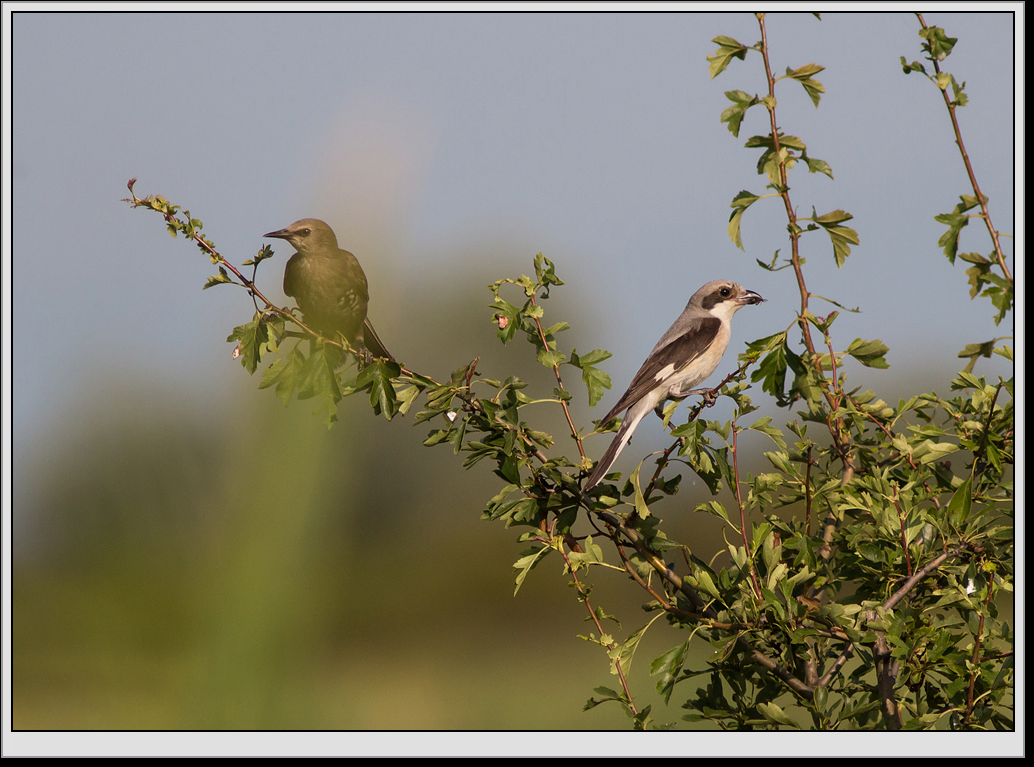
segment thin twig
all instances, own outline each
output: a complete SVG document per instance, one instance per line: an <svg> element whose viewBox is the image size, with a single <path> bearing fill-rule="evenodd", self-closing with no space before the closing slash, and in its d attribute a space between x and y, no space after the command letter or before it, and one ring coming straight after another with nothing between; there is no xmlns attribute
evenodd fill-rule
<svg viewBox="0 0 1034 767"><path fill-rule="evenodd" d="M580 455L583 460L586 458L581 438L571 416L566 400L561 397L560 402L572 435L576 443ZM549 349L544 330L538 317L533 317L543 346L547 350ZM562 379L558 364L553 364L552 366L558 386L561 391L566 391ZM534 307L536 304L535 297L533 293L530 297L530 302Z"/></svg>
<svg viewBox="0 0 1034 767"><path fill-rule="evenodd" d="M754 565L753 556L748 538L745 510L741 495L738 468L737 436L739 431L734 421L732 425L732 431L733 475L735 495L739 511L741 533L752 583L756 597L761 600L761 592Z"/></svg>
<svg viewBox="0 0 1034 767"><path fill-rule="evenodd" d="M939 88L941 92L950 116L957 143L975 196L978 201L982 211L982 216L993 243L997 261L1007 280L1013 283L1013 277L1006 263L1004 255L1000 245L999 235L992 223L988 205L988 199L980 189L967 151L964 144L957 118L956 109L949 96L946 88ZM940 75L940 68L936 57L930 56L936 73ZM921 13L915 13L923 29L928 29Z"/></svg>
<svg viewBox="0 0 1034 767"><path fill-rule="evenodd" d="M611 652L616 649L614 643L606 643L602 640L606 633L600 623L596 612L592 608L587 594L581 585L576 572L564 548L560 545L559 550L565 562L577 589L582 596L582 600L586 607L600 635L600 644L605 647ZM639 713L635 706L625 675L618 657L614 657L613 662L626 698L627 704L635 716Z"/></svg>

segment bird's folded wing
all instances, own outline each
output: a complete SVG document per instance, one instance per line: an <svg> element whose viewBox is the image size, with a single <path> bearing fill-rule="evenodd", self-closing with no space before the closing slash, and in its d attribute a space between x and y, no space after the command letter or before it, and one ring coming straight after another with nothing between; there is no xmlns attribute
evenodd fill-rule
<svg viewBox="0 0 1034 767"><path fill-rule="evenodd" d="M703 317L690 320L666 343L659 343L651 353L633 379L627 390L614 407L600 422L602 426L637 402L663 382L679 372L700 355L711 345L717 336L722 322L716 317ZM665 339L673 333L674 328L665 333Z"/></svg>

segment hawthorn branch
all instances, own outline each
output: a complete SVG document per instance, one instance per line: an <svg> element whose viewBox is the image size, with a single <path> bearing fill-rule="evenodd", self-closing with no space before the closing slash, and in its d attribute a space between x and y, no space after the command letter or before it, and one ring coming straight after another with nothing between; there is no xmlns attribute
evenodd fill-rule
<svg viewBox="0 0 1034 767"><path fill-rule="evenodd" d="M617 649L613 642L605 643L603 639L606 633L599 621L596 611L592 609L587 593L582 586L578 578L577 573L562 545L558 547L574 583L588 612L600 635L600 644L612 652ZM629 708L635 716L639 713L635 706L624 672L621 666L620 658L614 657L613 662Z"/></svg>
<svg viewBox="0 0 1034 767"><path fill-rule="evenodd" d="M560 402L573 438L574 438L580 455L583 461L586 457L583 446L581 437L572 419L566 400L561 397ZM545 333L540 320L538 317L534 317L539 336L544 348L548 350L549 348ZM552 367L558 386L561 391L566 392L562 379L558 364L553 364ZM533 306L536 306L535 296L533 292L530 297L530 301Z"/></svg>
<svg viewBox="0 0 1034 767"><path fill-rule="evenodd" d="M778 192L783 202L789 224L788 228L791 245L791 261L801 296L801 306L797 321L801 329L804 342L819 378L824 381L823 394L831 410L837 410L833 393L828 390L829 384L824 374L807 318L810 314L808 303L810 294L805 281L799 247L801 231L789 194L788 175L785 162L778 162L779 179ZM757 13L761 34L759 49L763 59L768 89L768 101L765 105L769 114L773 151L777 159L781 151L775 107L775 80L770 64L764 13ZM837 428L830 427L833 442L842 463L842 485L848 484L855 473L850 444L840 439L845 430L842 417L837 417Z"/></svg>
<svg viewBox="0 0 1034 767"><path fill-rule="evenodd" d="M946 88L939 88L949 113L955 135L956 144L959 148L974 194L979 203L982 213L981 217L984 221L993 244L997 261L1007 280L1013 283L1013 277L1007 265L1000 243L999 234L992 222L988 205L988 199L980 189L967 151L964 144L956 112L956 107L949 96ZM930 56L934 69L938 75L941 71L936 56ZM915 13L924 31L928 28L921 13Z"/></svg>
<svg viewBox="0 0 1034 767"><path fill-rule="evenodd" d="M703 616L717 622L717 614L688 583L670 569L635 530L627 526L621 518L608 511L595 511L597 516L626 538L629 542L660 576L689 599ZM798 678L776 661L757 649L741 634L736 641L745 648L755 662L777 676L792 690L803 698L810 700L814 694L814 689Z"/></svg>

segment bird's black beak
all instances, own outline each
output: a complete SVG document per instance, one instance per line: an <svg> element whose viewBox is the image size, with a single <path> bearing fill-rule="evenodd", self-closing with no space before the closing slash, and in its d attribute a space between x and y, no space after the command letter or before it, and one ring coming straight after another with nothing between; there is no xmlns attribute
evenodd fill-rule
<svg viewBox="0 0 1034 767"><path fill-rule="evenodd" d="M261 236L264 238L272 238L287 239L291 236L291 232L287 228L268 233Z"/></svg>
<svg viewBox="0 0 1034 767"><path fill-rule="evenodd" d="M766 300L761 295L756 292L748 290L736 300L742 305L758 305Z"/></svg>

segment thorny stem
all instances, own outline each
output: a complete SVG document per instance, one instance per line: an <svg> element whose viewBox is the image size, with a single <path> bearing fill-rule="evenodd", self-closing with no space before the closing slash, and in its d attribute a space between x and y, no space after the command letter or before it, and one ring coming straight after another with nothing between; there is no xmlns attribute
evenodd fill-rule
<svg viewBox="0 0 1034 767"><path fill-rule="evenodd" d="M734 421L732 425L732 432L733 442L732 446L733 462L733 478L735 486L735 495L739 511L740 521L740 527L750 574L756 598L761 599L761 592L754 565L753 557L747 532L747 523L744 506L741 494L738 470L738 462L737 437L739 430Z"/></svg>
<svg viewBox="0 0 1034 767"><path fill-rule="evenodd" d="M836 397L831 388L836 383L830 384L824 374L807 318L810 314L808 306L809 292L805 282L799 248L800 230L789 194L788 177L785 163L779 163L779 194L783 201L789 223L788 227L791 244L791 261L797 281L801 298L801 305L798 321L811 362L824 384L823 395L832 413L837 411ZM775 83L768 55L767 36L764 13L757 13L761 34L760 50L765 69L769 101L766 105L769 113L773 150L778 157L780 148L775 109ZM842 462L841 486L846 486L854 476L855 466L843 419L837 416L836 425L828 424L833 440L833 446ZM826 518L823 531L823 544L819 553L827 561L832 554L831 544L836 527L836 519L832 511Z"/></svg>
<svg viewBox="0 0 1034 767"><path fill-rule="evenodd" d="M992 223L988 205L988 199L980 189L967 151L963 141L956 113L956 108L948 94L947 88L939 88L941 92L950 116L955 136L974 194L980 205L983 219L993 243L997 261L1006 279L1013 283L1013 278L1007 264L1000 245L999 235ZM921 13L915 13L924 31L928 28ZM940 74L939 63L935 56L930 56L936 73Z"/></svg>
<svg viewBox="0 0 1034 767"><path fill-rule="evenodd" d="M928 574L939 567L943 562L960 554L966 550L973 549L973 545L964 541L939 555L909 578L905 582L895 593L883 603L882 608L885 611L891 610Z"/></svg>
<svg viewBox="0 0 1034 767"><path fill-rule="evenodd" d="M994 416L996 402L1003 385L999 383L992 398L989 408L988 417L983 430L980 443L978 449L974 454L970 474L971 484L976 475L978 465L983 459L984 453L986 448L987 438Z"/></svg>
<svg viewBox="0 0 1034 767"><path fill-rule="evenodd" d="M955 557L967 550L977 550L970 542L963 542L958 545L942 553L907 579L905 583L881 605L882 610L887 611L891 610L923 579L947 560ZM896 670L884 664L877 669L885 676L880 680L883 685L880 689L891 698L884 698L884 707L890 699L891 708L897 709L893 703L893 683ZM824 687L830 683L837 670L841 668L853 654L853 646L849 645L832 665L830 669L818 681L817 686ZM890 727L894 728L894 720L900 728L900 720L895 717L887 720ZM869 611L868 616L871 621L875 616L875 611ZM878 647L874 649L874 657L881 651ZM878 639L883 637L882 632L877 632Z"/></svg>
<svg viewBox="0 0 1034 767"><path fill-rule="evenodd" d="M888 729L897 730L901 729L901 718L894 691L896 678L900 668L900 662L894 660L884 632L878 630L872 649L877 675L877 691L881 701L881 710ZM967 542L963 542L952 549L944 552L918 571L896 592L881 606L884 611L889 611L899 602L928 574L949 558L956 556L963 551L973 547ZM876 611L867 611L867 620L875 620Z"/></svg>
<svg viewBox="0 0 1034 767"><path fill-rule="evenodd" d="M894 493L892 498L892 502L898 514L900 533L901 545L905 555L907 570L910 577L912 574L912 563L908 543L906 539L905 520L905 516L898 502L898 489L896 485L893 487Z"/></svg>
<svg viewBox="0 0 1034 767"><path fill-rule="evenodd" d="M980 673L979 668L979 654L982 640L985 617L992 595L994 582L992 576L988 581L984 605L984 610L980 612L978 627L975 637L971 663L972 667L967 694L967 704L964 722L968 724L972 715L975 703L974 697L975 685Z"/></svg>
<svg viewBox="0 0 1034 767"><path fill-rule="evenodd" d="M799 249L800 229L789 194L788 178L785 162L779 162L779 195L783 201L789 223L788 227L791 241L791 261L798 285L801 298L801 305L798 321L805 345L809 352L811 360L822 380L826 381L807 319L810 313L808 306L809 292L805 282ZM777 158L781 150L775 110L775 83L768 54L767 36L764 13L757 13L761 34L760 51L764 63L769 101L766 105L769 113L773 150ZM840 438L844 431L842 418L837 417L837 428L831 427L835 447L843 465L842 485L846 485L854 475L854 468L850 445ZM836 412L834 395L824 388L824 396L831 409Z"/></svg>
<svg viewBox="0 0 1034 767"><path fill-rule="evenodd" d="M277 307L258 290L253 281L244 276L233 264L227 261L195 230L192 234L192 238L198 246L207 252L214 262L229 269L240 281L240 285L246 288L251 295L261 300L266 305L266 311L271 311L293 321L309 333L307 328L289 313ZM177 222L175 214L157 210L150 205L151 197L141 199L135 194L134 186L137 179L133 178L128 181L127 186L132 196L130 199L125 199L121 201L130 203L134 208L142 206L149 207L162 215L168 223Z"/></svg>
<svg viewBox="0 0 1034 767"><path fill-rule="evenodd" d="M812 496L810 476L813 463L812 458L812 446L807 447L806 461L805 482L804 490L805 490L805 529L807 536L811 535Z"/></svg>
<svg viewBox="0 0 1034 767"><path fill-rule="evenodd" d="M580 583L576 571L562 545L558 547L569 572L592 620L596 627L600 637L600 644L606 647L609 652L616 649L613 643L604 643L603 638L606 634L600 622L595 610L593 610L587 594ZM614 666L623 689L628 707L635 715L639 713L635 706L623 669L619 658L614 657Z"/></svg>
<svg viewBox="0 0 1034 767"><path fill-rule="evenodd" d="M586 458L581 438L571 416L566 400L561 398L560 402L572 435L576 443L580 455L583 460ZM535 316L534 320L542 343L544 348L548 350L549 346L542 326L539 318ZM558 386L561 391L566 391L562 379L558 363L552 366ZM531 305L536 305L535 297L533 293L530 297Z"/></svg>

